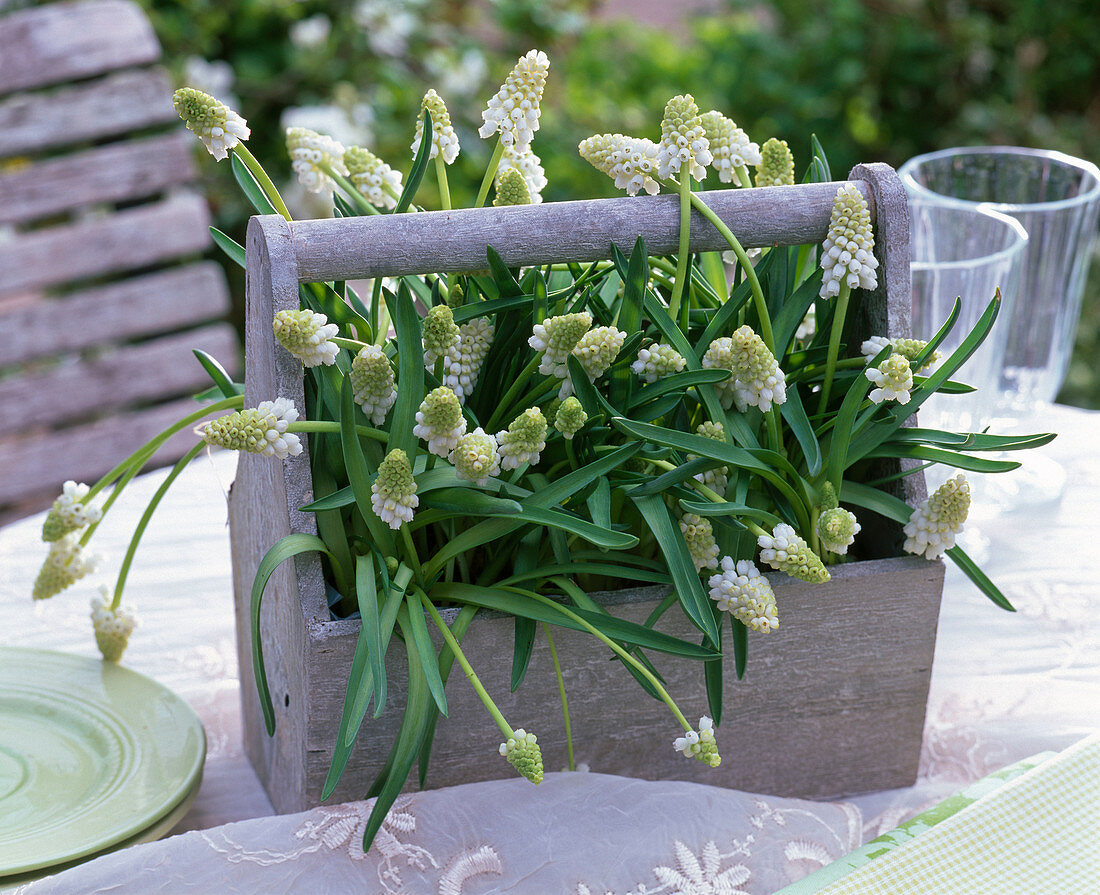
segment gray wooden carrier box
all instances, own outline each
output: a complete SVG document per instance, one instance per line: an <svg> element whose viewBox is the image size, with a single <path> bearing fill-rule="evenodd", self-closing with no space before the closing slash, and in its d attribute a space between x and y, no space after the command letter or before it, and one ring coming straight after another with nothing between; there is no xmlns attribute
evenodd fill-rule
<svg viewBox="0 0 1100 895"><path fill-rule="evenodd" d="M717 737L724 762L718 770L685 759L671 748L679 727L663 704L649 698L597 640L562 628L556 635L570 705L577 759L595 771L647 778L685 779L771 794L823 798L908 785L916 778L943 577L943 564L909 556L834 566L830 583L814 586L771 573L783 624L776 632L750 637L747 677L737 682L730 656L726 672L724 718ZM667 195L290 223L277 216L253 217L247 233L247 407L283 395L304 407L302 367L273 340L271 321L276 310L298 307L298 283L484 268L487 243L511 266L608 258L612 242L628 251L640 234L653 254L677 251L678 198ZM229 504L246 751L279 813L318 805L335 739L360 622L330 619L318 559L308 553L278 569L267 587L262 614L263 647L278 726L273 737L266 736L253 676L249 628L249 592L262 553L289 531L315 533L314 518L297 510L313 498L307 453L283 463L242 452ZM512 619L478 615L465 638L464 649L510 723L537 732L548 771L566 766L564 734L551 661L539 637L526 680L517 693L509 693ZM870 202L880 264L879 287L861 322L867 334L909 335L908 207L900 181L887 165L858 165L849 176ZM838 183L710 192L704 197L747 247L822 242ZM514 775L496 752L501 736L462 674L452 674L446 690L451 714L438 725L427 785L435 787ZM366 720L334 800L361 799L387 755L400 720L406 678L398 646L387 659L391 704L379 720ZM669 690L692 722L707 711L700 663L657 656ZM647 587L598 595L624 617L641 623L667 590ZM702 252L726 247L714 228L693 211L691 249ZM903 478L897 493L913 505L926 497L922 473ZM698 637L681 613L669 612L662 629L686 637Z"/></svg>

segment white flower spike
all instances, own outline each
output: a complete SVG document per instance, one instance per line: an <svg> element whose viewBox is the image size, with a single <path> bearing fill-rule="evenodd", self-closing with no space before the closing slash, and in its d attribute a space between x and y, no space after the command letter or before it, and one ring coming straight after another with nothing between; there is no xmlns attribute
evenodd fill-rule
<svg viewBox="0 0 1100 895"><path fill-rule="evenodd" d="M308 310L287 310L276 312L273 322L274 333L279 343L289 352L301 361L304 367L311 367L334 364L339 348L331 339L339 334L338 324L330 323L324 314Z"/></svg>
<svg viewBox="0 0 1100 895"><path fill-rule="evenodd" d="M335 185L326 168L340 175L348 175L348 170L344 163L345 147L331 137L302 127L289 127L286 133L286 147L291 160L291 166L302 186L313 192L333 192Z"/></svg>
<svg viewBox="0 0 1100 895"><path fill-rule="evenodd" d="M930 559L936 559L949 549L955 546L956 535L961 531L968 515L971 500L970 487L964 476L960 474L949 479L942 485L913 512L908 523L904 527L904 532L907 536L904 546L904 551Z"/></svg>
<svg viewBox="0 0 1100 895"><path fill-rule="evenodd" d="M708 582L710 599L715 600L719 609L730 613L750 629L757 632L766 633L776 629L779 623L775 595L771 585L750 560L735 561L727 555L721 559L721 572L710 577Z"/></svg>
<svg viewBox="0 0 1100 895"><path fill-rule="evenodd" d="M298 455L304 450L297 435L288 431L289 425L298 419L298 413L291 400L281 397L273 401L264 401L255 408L238 411L215 419L206 424L202 430L203 439L209 444L233 450L243 451L284 459Z"/></svg>
<svg viewBox="0 0 1100 895"><path fill-rule="evenodd" d="M193 88L182 88L174 92L173 105L189 130L196 134L213 157L218 161L227 158L229 151L251 135L246 120L227 106L209 95Z"/></svg>
<svg viewBox="0 0 1100 895"><path fill-rule="evenodd" d="M526 150L539 127L540 107L549 67L549 59L543 51L532 50L520 58L497 93L489 100L487 108L482 114L484 122L478 133L483 138L488 138L499 132L501 141L505 147L512 146L520 150Z"/></svg>
<svg viewBox="0 0 1100 895"><path fill-rule="evenodd" d="M878 260L874 256L874 241L868 204L858 188L848 183L838 188L834 203L827 237L822 246L822 266L824 274L819 296L826 299L838 296L842 283L851 288L876 289Z"/></svg>

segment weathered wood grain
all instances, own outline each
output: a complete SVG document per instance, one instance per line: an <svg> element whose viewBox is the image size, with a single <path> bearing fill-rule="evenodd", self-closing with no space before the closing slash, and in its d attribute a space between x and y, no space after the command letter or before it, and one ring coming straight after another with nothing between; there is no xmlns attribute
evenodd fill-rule
<svg viewBox="0 0 1100 895"><path fill-rule="evenodd" d="M725 717L718 737L725 760L717 772L675 754L670 744L679 730L662 705L646 697L594 640L563 630L556 641L563 658L579 759L597 771L696 780L775 794L825 797L910 784L916 775L943 573L942 564L906 556L838 566L827 585L809 585L771 574L782 621L778 633L750 636L750 675L738 683L730 666L725 671ZM294 282L484 266L484 246L491 242L511 264L606 257L612 240L627 246L641 232L653 252L675 250L676 214L667 197L543 205L535 209L486 209L464 219L445 213L327 222L286 223L276 216L252 219L249 243L249 382L257 398L301 393L301 370L276 347L267 322L276 309L297 305ZM355 620L330 621L316 561L298 562L294 576L272 581L265 598L263 641L277 714L276 738L269 741L263 732L251 672L247 597L258 558L280 533L311 530L312 520L296 510L312 494L305 454L282 467L245 455L230 503L247 750L278 812L296 811L317 804L331 755L359 625ZM564 745L551 661L540 639L521 693L509 693L510 663L499 661L502 645L512 642L512 620L478 616L464 644L487 687L512 723L539 733L547 768L564 766ZM512 769L494 755L501 736L462 677L454 674L447 687L452 719L439 723L428 781L432 787L508 775ZM731 207L714 200L715 209L749 245L821 240L837 185L831 183L799 202L800 188L729 192ZM402 705L402 658L397 647L387 658L391 687L386 714L365 724L336 798L361 798L393 741ZM901 298L908 286L894 241L904 209L886 208L880 233L881 287L873 300L887 306L876 319L891 336L905 331ZM693 720L707 711L700 665L659 657L658 664L675 697ZM861 172L860 189L880 206L906 202L891 170L877 167ZM652 589L605 595L625 618L642 622L664 591ZM662 622L680 636L696 636L690 624L670 613ZM906 479L908 500L924 494L920 474ZM694 248L720 248L704 232ZM461 224L477 223L472 239Z"/></svg>
<svg viewBox="0 0 1100 895"><path fill-rule="evenodd" d="M206 250L210 245L208 209L203 199L195 194L182 194L160 202L129 208L97 219L29 232L0 244L0 269L6 272L0 282L0 295L41 289L102 275L140 269Z"/></svg>
<svg viewBox="0 0 1100 895"><path fill-rule="evenodd" d="M214 261L203 261L114 282L106 286L78 291L56 298L42 297L38 300L7 309L0 307L0 369L33 359L178 329L202 321L224 317L230 309L230 296L222 269ZM222 361L228 364L233 358L226 356Z"/></svg>
<svg viewBox="0 0 1100 895"><path fill-rule="evenodd" d="M238 345L235 330L227 323L218 323L123 347L104 346L91 357L62 359L57 365L37 373L0 379L0 430L10 430L61 426L120 408L183 395L209 387L209 377L192 354L192 349L202 349L233 367Z"/></svg>
<svg viewBox="0 0 1100 895"><path fill-rule="evenodd" d="M90 82L54 90L15 95L0 101L0 158L36 153L42 150L112 137L162 124L178 121L171 99L172 89L168 75L161 69L122 70Z"/></svg>
<svg viewBox="0 0 1100 895"><path fill-rule="evenodd" d="M301 282L393 276L440 271L466 271L486 268L486 245L491 245L509 266L608 259L613 242L627 253L640 235L653 255L677 251L679 235L679 199L674 194L550 203L536 205L426 212L416 214L291 222ZM703 192L699 194L746 247L815 243L824 240L838 183ZM698 211L692 211L690 246L693 252L726 249L729 245ZM875 207L872 189L863 181L853 181L869 200L874 221Z"/></svg>
<svg viewBox="0 0 1100 895"><path fill-rule="evenodd" d="M197 409L196 403L188 398L149 408L108 417L90 424L47 433L26 433L13 437L6 435L0 439L0 506L26 500L29 495L46 494L56 497L64 479L92 482L155 435L179 419ZM196 437L188 430L172 438L156 456L149 468L154 468L179 458L196 442Z"/></svg>
<svg viewBox="0 0 1100 895"><path fill-rule="evenodd" d="M186 131L178 130L168 134L110 144L75 154L46 160L0 173L0 224L21 224L93 204L123 202L146 198L173 186L193 181L196 175L192 153L196 141Z"/></svg>
<svg viewBox="0 0 1100 895"><path fill-rule="evenodd" d="M151 63L159 58L160 48L150 23L137 5L125 0L94 0L90 2L55 3L9 13L0 18L0 93L4 93L76 80L131 66Z"/></svg>

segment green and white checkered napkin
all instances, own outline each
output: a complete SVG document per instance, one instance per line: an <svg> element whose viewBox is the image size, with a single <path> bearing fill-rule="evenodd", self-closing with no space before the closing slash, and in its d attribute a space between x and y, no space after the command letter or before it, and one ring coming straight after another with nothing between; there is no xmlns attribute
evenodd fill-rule
<svg viewBox="0 0 1100 895"><path fill-rule="evenodd" d="M988 893L992 895L1062 895L1100 891L1100 737L1093 737L1046 761L928 829L919 829L920 835L821 888L799 891L815 891L823 895L905 895L948 895Z"/></svg>

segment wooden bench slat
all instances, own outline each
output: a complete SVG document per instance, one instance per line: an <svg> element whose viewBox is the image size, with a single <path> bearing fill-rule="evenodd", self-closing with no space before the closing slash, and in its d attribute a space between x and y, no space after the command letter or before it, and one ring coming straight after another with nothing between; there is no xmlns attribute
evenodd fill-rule
<svg viewBox="0 0 1100 895"><path fill-rule="evenodd" d="M0 102L0 158L36 152L43 149L108 138L156 125L179 121L171 101L172 89L167 74L160 68L121 71L87 83L58 90L14 95Z"/></svg>
<svg viewBox="0 0 1100 895"><path fill-rule="evenodd" d="M59 494L64 481L70 479L92 483L144 443L176 421L197 409L199 405L190 398L102 419L94 423L44 435L0 440L0 505L23 502L27 497L45 495L42 507ZM191 431L185 430L168 441L147 468L152 468L173 462L198 441Z"/></svg>
<svg viewBox="0 0 1100 895"><path fill-rule="evenodd" d="M87 418L101 412L197 391L211 384L208 376L192 354L192 348L199 348L220 359L229 368L236 366L239 341L230 324L221 323L129 346L107 350L97 357L66 363L37 374L8 377L0 381L0 431L41 426L57 426Z"/></svg>
<svg viewBox="0 0 1100 895"><path fill-rule="evenodd" d="M30 232L0 244L0 271L6 272L0 279L0 294L26 292L111 273L138 269L204 250L210 245L209 213L204 200L195 194L184 194L164 201L123 210L100 219Z"/></svg>
<svg viewBox="0 0 1100 895"><path fill-rule="evenodd" d="M139 7L124 0L94 0L94 2L57 3L15 12L0 18L0 93L48 85L92 76L117 69L153 62L159 58L160 47L150 24Z"/></svg>
<svg viewBox="0 0 1100 895"><path fill-rule="evenodd" d="M0 369L35 358L83 349L96 344L130 339L173 330L225 316L230 309L230 296L222 269L214 261L205 261L112 283L108 286L76 292L58 299L44 299L6 311L0 308Z"/></svg>
<svg viewBox="0 0 1100 895"><path fill-rule="evenodd" d="M96 203L122 202L146 198L172 186L193 181L196 175L193 159L194 137L182 128L177 132L102 146L74 154L46 160L0 174L0 224L15 224L27 222Z"/></svg>

